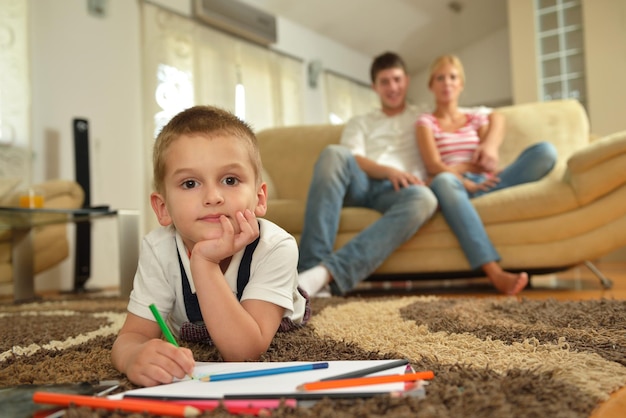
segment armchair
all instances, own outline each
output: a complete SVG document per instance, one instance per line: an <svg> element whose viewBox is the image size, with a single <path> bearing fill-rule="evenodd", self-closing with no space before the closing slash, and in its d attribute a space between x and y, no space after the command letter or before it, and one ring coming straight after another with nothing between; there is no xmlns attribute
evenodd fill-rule
<svg viewBox="0 0 626 418"><path fill-rule="evenodd" d="M36 274L51 268L55 266L68 257L69 253L69 246L66 223L48 225L35 228L33 236L34 258L33 272ZM1 146L0 151L0 158L2 165L0 172L0 206L19 206L19 195L18 191L23 177L15 177L14 174L23 175L26 151L11 147ZM42 182L33 186L43 195L45 208L81 208L84 198L84 192L76 181L56 179ZM10 229L0 227L0 294L13 294L12 237ZM10 171L11 167L19 164L21 170Z"/></svg>

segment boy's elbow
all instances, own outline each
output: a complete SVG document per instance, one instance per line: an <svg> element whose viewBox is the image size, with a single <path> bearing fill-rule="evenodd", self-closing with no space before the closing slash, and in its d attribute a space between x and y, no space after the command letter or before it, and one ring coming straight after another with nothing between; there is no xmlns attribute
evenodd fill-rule
<svg viewBox="0 0 626 418"><path fill-rule="evenodd" d="M236 346L224 351L220 351L221 356L225 361L234 362L258 361L265 352L266 352L270 345L260 344L249 344L241 343Z"/></svg>

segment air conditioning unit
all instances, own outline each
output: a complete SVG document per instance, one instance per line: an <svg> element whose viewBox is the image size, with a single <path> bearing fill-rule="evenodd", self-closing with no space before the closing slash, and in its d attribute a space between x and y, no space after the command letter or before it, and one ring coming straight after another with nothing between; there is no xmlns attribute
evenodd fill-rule
<svg viewBox="0 0 626 418"><path fill-rule="evenodd" d="M263 45L268 45L277 42L276 18L270 14L237 0L194 0L194 16L198 20L216 28L232 34Z"/></svg>

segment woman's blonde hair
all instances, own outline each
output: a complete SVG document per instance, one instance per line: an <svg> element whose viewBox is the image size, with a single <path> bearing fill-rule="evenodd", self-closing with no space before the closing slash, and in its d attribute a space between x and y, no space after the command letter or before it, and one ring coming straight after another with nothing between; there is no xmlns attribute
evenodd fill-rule
<svg viewBox="0 0 626 418"><path fill-rule="evenodd" d="M437 57L433 62L430 67L430 74L428 83L428 87L431 87L435 73L445 64L450 64L458 70L459 76L463 84L465 84L465 75L463 66L460 60L457 56L451 54L447 54Z"/></svg>

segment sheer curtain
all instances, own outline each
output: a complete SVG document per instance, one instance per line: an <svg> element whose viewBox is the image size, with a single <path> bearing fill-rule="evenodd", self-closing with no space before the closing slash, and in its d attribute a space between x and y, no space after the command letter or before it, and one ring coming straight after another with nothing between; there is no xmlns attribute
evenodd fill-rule
<svg viewBox="0 0 626 418"><path fill-rule="evenodd" d="M347 122L352 116L365 113L380 107L379 98L369 85L366 85L328 71L324 72L325 93L329 118L329 122L333 124L341 124Z"/></svg>
<svg viewBox="0 0 626 418"><path fill-rule="evenodd" d="M234 111L257 130L270 127L299 124L303 122L303 95L301 91L303 62L228 36L202 26L197 35L198 48L196 73L198 101L213 104L219 103L224 107ZM243 87L244 95L235 96L236 86Z"/></svg>
<svg viewBox="0 0 626 418"><path fill-rule="evenodd" d="M0 144L7 145L29 146L28 116L30 108L30 97L27 20L28 8L28 2L17 0L0 0L0 136Z"/></svg>
<svg viewBox="0 0 626 418"><path fill-rule="evenodd" d="M234 112L241 111L244 118L258 130L272 126L299 124L303 121L303 96L302 91L303 63L298 60L214 30L191 19L174 14L149 3L144 3L142 9L144 54L143 61L146 117L156 126L147 132L155 132L177 112L194 104L209 104L225 108ZM241 85L245 94L245 104L236 102L236 85Z"/></svg>
<svg viewBox="0 0 626 418"><path fill-rule="evenodd" d="M143 56L143 86L144 130L147 134L144 143L146 191L151 191L152 171L151 151L154 139L162 127L178 112L195 104L213 105L230 110L246 121L257 131L270 127L301 124L304 120L303 107L304 64L299 60L289 57L210 28L191 19L172 13L154 5L144 2L142 6ZM150 213L151 209L147 205L146 210Z"/></svg>
<svg viewBox="0 0 626 418"><path fill-rule="evenodd" d="M31 152L30 129L30 84L29 80L30 70L28 56L28 43L29 39L27 27L28 15L28 2L21 0L0 0L0 172L0 176L15 176L23 179L24 185L31 181L31 162L28 156Z"/></svg>

